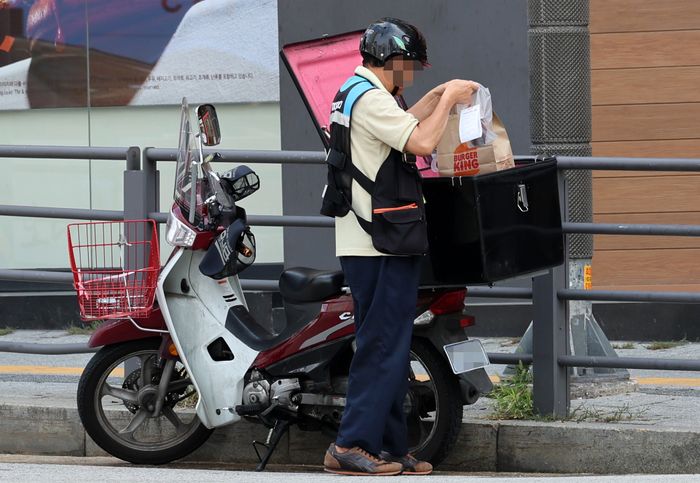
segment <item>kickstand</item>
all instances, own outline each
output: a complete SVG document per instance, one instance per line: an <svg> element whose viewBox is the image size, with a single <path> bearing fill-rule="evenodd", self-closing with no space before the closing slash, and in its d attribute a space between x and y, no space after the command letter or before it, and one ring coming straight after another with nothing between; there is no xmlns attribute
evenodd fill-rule
<svg viewBox="0 0 700 483"><path fill-rule="evenodd" d="M265 443L262 443L258 441L253 441L253 447L257 455L260 462L255 471L259 472L263 471L281 439L288 430L291 423L286 420L277 420L273 428L271 428ZM267 449L266 453L261 458L257 445L263 446Z"/></svg>

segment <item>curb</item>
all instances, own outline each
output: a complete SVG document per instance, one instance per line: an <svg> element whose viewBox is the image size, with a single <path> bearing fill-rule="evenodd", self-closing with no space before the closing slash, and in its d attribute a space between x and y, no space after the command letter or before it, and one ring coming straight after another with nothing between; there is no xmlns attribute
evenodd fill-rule
<svg viewBox="0 0 700 483"><path fill-rule="evenodd" d="M700 460L697 449L700 445L700 432L651 428L647 426L593 423L514 421L472 421L464 421L459 439L449 458L439 468L443 470L474 472L495 472L586 473L613 474L645 473L652 474L700 473ZM76 408L0 405L0 453L66 456L108 456L86 434L80 422ZM263 426L243 421L214 432L205 444L184 460L194 462L258 463L251 444L254 439L264 441L268 432ZM271 463L320 465L325 450L331 438L318 432L305 432L294 428L280 443Z"/></svg>

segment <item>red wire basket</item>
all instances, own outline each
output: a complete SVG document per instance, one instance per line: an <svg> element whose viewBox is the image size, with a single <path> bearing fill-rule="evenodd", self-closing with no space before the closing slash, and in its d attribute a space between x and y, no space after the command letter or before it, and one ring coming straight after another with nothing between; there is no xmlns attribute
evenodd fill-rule
<svg viewBox="0 0 700 483"><path fill-rule="evenodd" d="M87 321L131 317L145 317L152 311L160 264L158 236L154 220L130 220L128 221L78 223L68 225L68 238L70 261L82 319Z"/></svg>

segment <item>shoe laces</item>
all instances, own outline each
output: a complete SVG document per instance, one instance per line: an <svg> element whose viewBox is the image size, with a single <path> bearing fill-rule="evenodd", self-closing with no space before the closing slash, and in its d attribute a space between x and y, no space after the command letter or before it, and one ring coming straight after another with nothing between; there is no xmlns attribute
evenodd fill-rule
<svg viewBox="0 0 700 483"><path fill-rule="evenodd" d="M378 464L380 464L384 462L384 461L378 458L372 454L365 450L359 447L357 447L357 452L358 452L372 461Z"/></svg>

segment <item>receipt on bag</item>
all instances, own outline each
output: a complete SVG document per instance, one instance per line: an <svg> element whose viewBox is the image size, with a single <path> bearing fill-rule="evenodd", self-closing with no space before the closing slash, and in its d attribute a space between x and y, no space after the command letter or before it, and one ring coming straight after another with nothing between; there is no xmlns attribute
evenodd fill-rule
<svg viewBox="0 0 700 483"><path fill-rule="evenodd" d="M482 125L480 117L480 105L477 104L470 107L465 108L460 112L459 127L459 131L460 141L463 143L482 137Z"/></svg>

